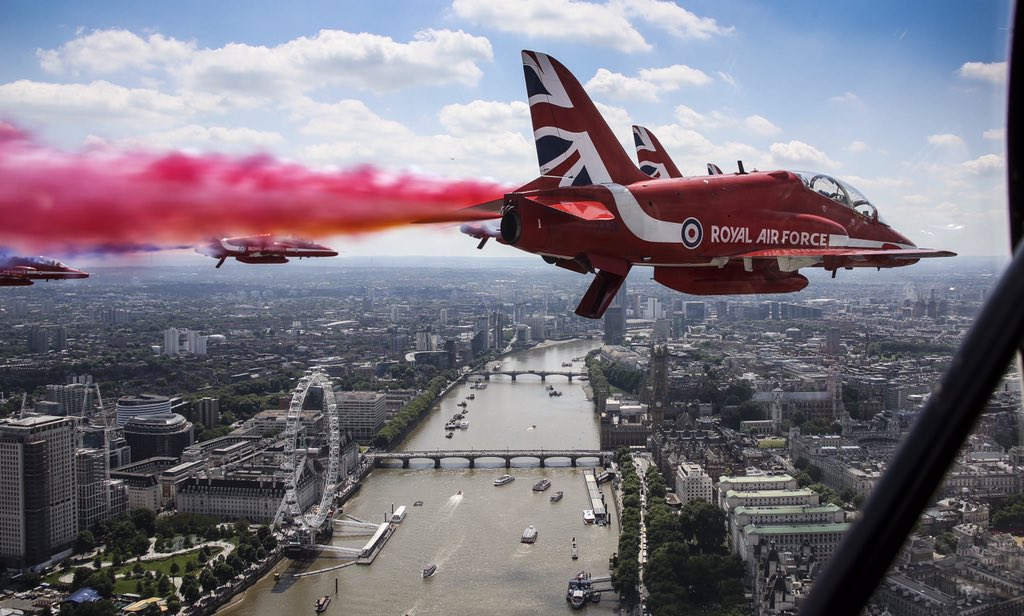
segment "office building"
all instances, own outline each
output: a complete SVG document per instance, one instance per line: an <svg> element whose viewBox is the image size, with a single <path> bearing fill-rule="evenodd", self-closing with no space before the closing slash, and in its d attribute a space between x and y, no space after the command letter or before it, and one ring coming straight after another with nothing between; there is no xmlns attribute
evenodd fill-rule
<svg viewBox="0 0 1024 616"><path fill-rule="evenodd" d="M701 499L713 504L712 487L712 481L710 477L699 464L691 463L681 463L677 468L675 479L675 492L680 501L684 505L692 500Z"/></svg>
<svg viewBox="0 0 1024 616"><path fill-rule="evenodd" d="M124 427L125 438L131 450L132 461L136 462L155 457L168 457L178 459L184 450L194 442L193 431L193 424L178 414L169 413L158 415L137 415L128 419Z"/></svg>
<svg viewBox="0 0 1024 616"><path fill-rule="evenodd" d="M70 549L78 531L77 498L76 492L74 419L64 417L37 416L0 421L0 563L7 568L24 569L63 559L70 554Z"/></svg>
<svg viewBox="0 0 1024 616"><path fill-rule="evenodd" d="M95 388L90 379L90 383L75 383L64 385L52 384L46 386L46 400L61 404L61 410L59 414L82 417L92 416L96 403Z"/></svg>
<svg viewBox="0 0 1024 616"><path fill-rule="evenodd" d="M163 354L170 356L175 356L179 353L180 333L176 328L171 328L164 331L164 339Z"/></svg>
<svg viewBox="0 0 1024 616"><path fill-rule="evenodd" d="M336 398L340 422L341 432L349 432L355 440L362 442L369 442L385 423L386 411L386 395L374 392L354 391L345 391L336 393Z"/></svg>
<svg viewBox="0 0 1024 616"><path fill-rule="evenodd" d="M171 413L171 399L165 396L150 394L142 394L137 396L125 396L117 400L116 409L116 422L118 426L124 426L131 417L140 416L149 416L162 415Z"/></svg>

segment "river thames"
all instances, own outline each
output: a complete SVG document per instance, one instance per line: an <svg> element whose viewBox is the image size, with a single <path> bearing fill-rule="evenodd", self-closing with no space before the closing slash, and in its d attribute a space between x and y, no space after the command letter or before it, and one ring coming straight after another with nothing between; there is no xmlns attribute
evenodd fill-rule
<svg viewBox="0 0 1024 616"><path fill-rule="evenodd" d="M378 523L395 507L406 505L408 514L371 566L357 565L293 579L289 574L329 569L347 561L326 556L300 564L285 559L275 569L283 578L276 583L270 575L249 589L241 599L218 613L228 615L312 613L315 600L326 593L334 599L326 614L471 615L486 614L529 615L571 612L565 597L567 581L581 570L590 571L595 578L608 576L608 559L617 548L617 515L607 527L583 524L582 510L589 507L581 468L570 468L568 460L550 462L542 469L534 459L517 460L507 472L502 460L480 460L472 470L465 460L451 459L435 470L431 461L414 461L411 469L376 469L366 478L361 491L344 505L345 516ZM564 376L552 376L544 383L535 375L521 375L515 383L507 376L493 376L485 390L477 390L464 383L452 389L406 439L399 450L504 449L599 449L599 424L579 379L569 384ZM574 341L512 354L499 363L508 370L563 370L584 371L581 357L600 344L595 341ZM446 439L444 425L465 401L469 427ZM368 536L352 536L339 529L331 541L334 546L362 547ZM607 614L616 613L617 597L608 594L600 604L589 604L586 611ZM519 538L529 524L539 530L536 544L522 544ZM543 477L553 483L549 491L536 493L530 488ZM496 488L494 478L506 472L516 477L514 482ZM432 561L438 572L423 580L421 568ZM571 560L570 547L574 537L579 547L579 560ZM565 498L552 504L548 496L563 490ZM550 396L547 384L562 392L562 396ZM611 506L611 488L603 488Z"/></svg>

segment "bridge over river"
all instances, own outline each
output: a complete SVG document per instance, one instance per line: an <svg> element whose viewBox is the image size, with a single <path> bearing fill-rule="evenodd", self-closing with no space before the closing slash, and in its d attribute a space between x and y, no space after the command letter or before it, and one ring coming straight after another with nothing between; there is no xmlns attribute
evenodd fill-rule
<svg viewBox="0 0 1024 616"><path fill-rule="evenodd" d="M574 372L570 370L563 371L541 370L493 370L491 371L479 371L471 372L465 375L467 378L477 376L482 376L484 380L489 381L493 375L505 375L511 377L511 381L516 381L519 376L539 376L542 381L546 381L548 376L562 376L567 377L568 382L572 382L574 377L586 376L584 372Z"/></svg>
<svg viewBox="0 0 1024 616"><path fill-rule="evenodd" d="M562 450L543 449L539 450L497 449L493 450L448 450L385 452L373 452L365 454L368 460L378 467L382 461L393 460L402 462L402 468L410 468L410 460L430 460L434 462L433 468L441 468L441 461L447 459L463 459L469 461L469 468L475 468L476 459L502 459L506 468L510 468L513 460L530 458L538 460L541 468L545 467L545 461L553 459L568 459L573 467L580 465L580 460L589 459L596 459L596 465L607 466L611 464L614 452L598 450L580 450L576 449Z"/></svg>

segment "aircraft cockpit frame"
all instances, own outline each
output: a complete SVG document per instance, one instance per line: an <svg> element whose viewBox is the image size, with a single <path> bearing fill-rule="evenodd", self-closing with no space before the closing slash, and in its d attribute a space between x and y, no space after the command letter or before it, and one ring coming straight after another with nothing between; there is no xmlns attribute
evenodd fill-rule
<svg viewBox="0 0 1024 616"><path fill-rule="evenodd" d="M885 220L881 218L875 205L871 203L861 191L844 181L824 173L795 170L791 172L800 177L807 189L833 200L842 205L873 221L889 226Z"/></svg>

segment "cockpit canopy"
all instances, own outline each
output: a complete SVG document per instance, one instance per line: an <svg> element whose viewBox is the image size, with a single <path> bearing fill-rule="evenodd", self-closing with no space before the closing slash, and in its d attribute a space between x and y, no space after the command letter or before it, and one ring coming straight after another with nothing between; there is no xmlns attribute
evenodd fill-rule
<svg viewBox="0 0 1024 616"><path fill-rule="evenodd" d="M877 209L860 191L847 183L828 175L815 172L801 171L791 171L801 178L806 187L815 192L831 199L844 206L849 208L870 219L876 219L883 224L887 224L878 214Z"/></svg>

